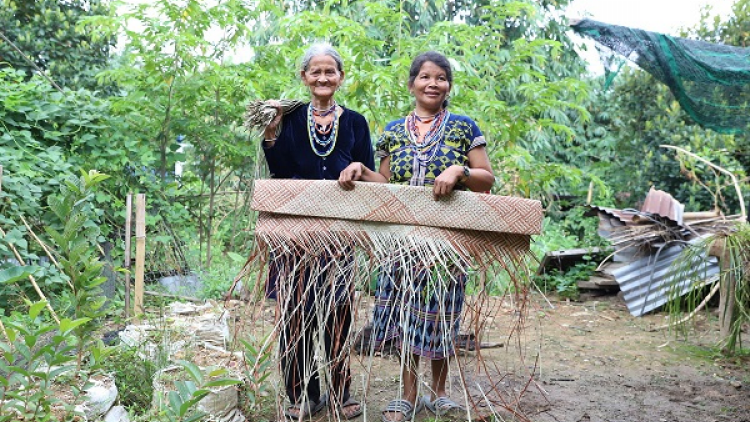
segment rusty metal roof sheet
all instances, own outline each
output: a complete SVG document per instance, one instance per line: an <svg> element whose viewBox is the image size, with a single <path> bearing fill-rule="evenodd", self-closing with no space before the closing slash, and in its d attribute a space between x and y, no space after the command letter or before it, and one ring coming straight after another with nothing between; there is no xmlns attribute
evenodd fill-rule
<svg viewBox="0 0 750 422"><path fill-rule="evenodd" d="M623 298L631 314L635 316L640 316L657 308L667 302L669 298L671 285L674 281L675 270L670 267L685 247L685 244L671 244L647 256L615 270L612 274L618 283L623 294ZM705 256L698 259L691 265L689 273L681 272L678 287L679 295L683 296L695 288L718 280L719 274L718 260L714 257ZM695 280L703 280L703 283L695 283ZM689 243L698 242L698 238Z"/></svg>
<svg viewBox="0 0 750 422"><path fill-rule="evenodd" d="M680 225L683 225L684 205L675 199L668 193L651 187L641 208L642 212L658 215L670 219Z"/></svg>

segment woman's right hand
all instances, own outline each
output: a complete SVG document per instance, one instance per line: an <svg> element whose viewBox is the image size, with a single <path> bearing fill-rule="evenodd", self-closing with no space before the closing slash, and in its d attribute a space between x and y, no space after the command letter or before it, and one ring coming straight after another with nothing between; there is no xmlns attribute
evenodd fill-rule
<svg viewBox="0 0 750 422"><path fill-rule="evenodd" d="M339 185L345 190L352 190L355 186L354 182L360 180L365 170L365 166L360 162L354 162L341 171L340 176L338 180Z"/></svg>
<svg viewBox="0 0 750 422"><path fill-rule="evenodd" d="M276 136L276 131L281 121L283 114L281 103L277 100L268 100L264 103L271 107L276 108L277 111L275 116L268 125L265 130L264 137L265 140L275 140Z"/></svg>

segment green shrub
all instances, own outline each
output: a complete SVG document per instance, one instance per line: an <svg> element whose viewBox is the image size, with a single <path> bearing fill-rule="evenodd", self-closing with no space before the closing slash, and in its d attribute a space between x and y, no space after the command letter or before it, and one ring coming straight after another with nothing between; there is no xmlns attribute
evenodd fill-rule
<svg viewBox="0 0 750 422"><path fill-rule="evenodd" d="M154 363L141 357L137 348L120 345L104 364L104 369L108 372L113 373L118 387L120 403L128 409L140 413L150 408L153 394L152 379L158 368Z"/></svg>

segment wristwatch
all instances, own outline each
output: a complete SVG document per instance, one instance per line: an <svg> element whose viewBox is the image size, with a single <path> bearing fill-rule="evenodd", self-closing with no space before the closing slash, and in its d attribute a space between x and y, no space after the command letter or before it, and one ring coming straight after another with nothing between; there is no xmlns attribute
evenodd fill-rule
<svg viewBox="0 0 750 422"><path fill-rule="evenodd" d="M463 175L459 178L459 182L462 183L464 183L469 179L470 175L470 168L467 166L463 166Z"/></svg>

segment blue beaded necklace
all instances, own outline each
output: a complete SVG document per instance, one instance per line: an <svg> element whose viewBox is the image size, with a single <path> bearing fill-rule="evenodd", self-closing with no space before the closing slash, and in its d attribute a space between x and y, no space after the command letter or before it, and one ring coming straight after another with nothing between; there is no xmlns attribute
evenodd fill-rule
<svg viewBox="0 0 750 422"><path fill-rule="evenodd" d="M318 134L317 125L314 118L315 110L311 103L308 106L308 135L311 148L315 154L321 157L326 157L331 154L336 145L340 114L337 109L335 104L326 114L335 113L331 123L330 134L327 138L321 139Z"/></svg>

